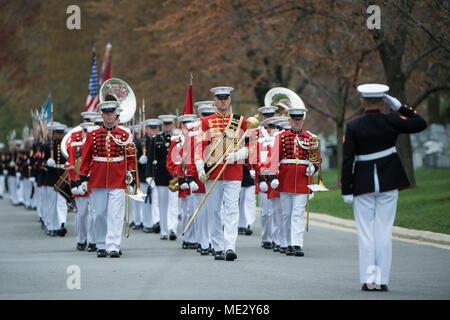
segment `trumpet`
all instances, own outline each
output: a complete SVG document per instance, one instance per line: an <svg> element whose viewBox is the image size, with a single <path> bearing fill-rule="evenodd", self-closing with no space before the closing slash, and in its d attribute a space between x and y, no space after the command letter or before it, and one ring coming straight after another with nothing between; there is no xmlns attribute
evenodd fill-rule
<svg viewBox="0 0 450 320"><path fill-rule="evenodd" d="M318 184L311 184L311 176L308 176L307 197L307 206L306 204L307 212L306 231L308 231L309 223L309 209L310 195L310 191L329 191L329 189L325 187L322 180L321 163L322 161L320 149L320 138L313 136L308 139L308 161L311 163L318 163Z"/></svg>

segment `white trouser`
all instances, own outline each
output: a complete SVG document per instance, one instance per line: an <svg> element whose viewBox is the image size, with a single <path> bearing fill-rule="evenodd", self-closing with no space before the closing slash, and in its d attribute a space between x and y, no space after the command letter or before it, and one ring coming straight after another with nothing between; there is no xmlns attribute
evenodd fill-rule
<svg viewBox="0 0 450 320"><path fill-rule="evenodd" d="M74 197L77 207L77 211L75 223L75 231L78 243L83 243L87 241L89 243L95 243L94 235L93 230L93 225L94 217L90 209L89 201L89 197Z"/></svg>
<svg viewBox="0 0 450 320"><path fill-rule="evenodd" d="M247 187L242 187L240 192L239 199L239 218L238 227L247 228L250 224L250 226L254 223L255 219L256 211L256 204L255 185Z"/></svg>
<svg viewBox="0 0 450 320"><path fill-rule="evenodd" d="M38 218L42 218L43 215L42 204L45 200L43 196L44 190L45 189L41 186L38 187L36 186L35 192L36 206Z"/></svg>
<svg viewBox="0 0 450 320"><path fill-rule="evenodd" d="M26 208L32 207L31 206L31 197L32 187L32 183L28 178L24 178L22 181L23 191L23 196L24 200L23 202Z"/></svg>
<svg viewBox="0 0 450 320"><path fill-rule="evenodd" d="M238 231L239 209L239 195L241 187L241 181L225 181L219 180L212 189L207 199L205 204L207 207L210 234L212 246L216 252L230 249L235 250ZM208 180L205 187L208 190L214 181ZM221 212L223 202L223 215Z"/></svg>
<svg viewBox="0 0 450 320"><path fill-rule="evenodd" d="M59 222L57 207L57 203L58 193L54 190L52 186L45 186L45 203L47 204L46 209L44 206L43 213L45 218L44 219L45 224L48 230L52 231L59 230L61 226Z"/></svg>
<svg viewBox="0 0 450 320"><path fill-rule="evenodd" d="M197 241L200 245L202 249L207 249L209 246L209 238L210 240L208 225L208 213L206 204L204 204L200 209L197 214L194 220L196 223L196 229ZM194 212L198 208L205 195L204 193L193 193L194 205Z"/></svg>
<svg viewBox="0 0 450 320"><path fill-rule="evenodd" d="M179 199L180 203L179 205L180 207L182 219L182 225L183 231L191 218L193 214L192 205L191 205L193 201L193 197L189 196L184 197L186 198L181 198ZM196 228L196 224L194 223L195 219L186 232L183 237L183 240L190 243L196 243L195 234L197 232Z"/></svg>
<svg viewBox="0 0 450 320"><path fill-rule="evenodd" d="M392 258L392 230L396 212L398 196L398 190L386 192L375 192L354 197L353 209L358 233L359 260L360 282L363 283L388 284Z"/></svg>
<svg viewBox="0 0 450 320"><path fill-rule="evenodd" d="M270 198L272 199L268 199L269 205L271 212L270 216L272 221L271 225L272 227L272 232L271 236L272 240L276 245L280 245L281 244L281 240L282 238L286 239L284 228L282 228L283 218L282 214L280 198ZM285 244L284 242L282 247L286 247L286 242Z"/></svg>
<svg viewBox="0 0 450 320"><path fill-rule="evenodd" d="M94 224L95 242L98 249L104 249L109 253L112 251L119 251L120 247L125 213L125 189L92 189L91 198L92 204L92 208L94 215Z"/></svg>
<svg viewBox="0 0 450 320"><path fill-rule="evenodd" d="M159 233L163 236L168 235L169 232L172 231L176 233L177 229L178 221L178 211L179 213L178 204L178 192L171 192L167 186L156 186L158 197L160 216L160 226L161 232Z"/></svg>
<svg viewBox="0 0 450 320"><path fill-rule="evenodd" d="M160 222L160 213L159 202L158 189L155 187L153 187L152 190L152 197L151 212L151 216L153 225L159 222Z"/></svg>
<svg viewBox="0 0 450 320"><path fill-rule="evenodd" d="M58 192L57 193L57 209L59 225L63 224L62 223L66 224L68 209L68 207L66 199Z"/></svg>
<svg viewBox="0 0 450 320"><path fill-rule="evenodd" d="M4 196L5 186L5 175L0 175L0 196Z"/></svg>
<svg viewBox="0 0 450 320"><path fill-rule="evenodd" d="M18 203L24 204L24 180L26 179L22 179L16 178L17 188L17 195Z"/></svg>
<svg viewBox="0 0 450 320"><path fill-rule="evenodd" d="M151 203L147 202L148 203L142 202L138 202L138 209L140 212L141 221L144 227L150 228L153 224L152 213L152 205ZM145 193L147 193L148 185L147 183L143 182L140 183L141 190ZM152 190L152 203L153 203L154 194L153 193L154 190ZM145 197L144 200L145 202Z"/></svg>
<svg viewBox="0 0 450 320"><path fill-rule="evenodd" d="M280 192L280 199L281 207L283 215L283 228L285 228L287 245L290 246L298 246L303 247L303 239L305 227L305 208L307 200L307 194L300 194L288 193Z"/></svg>
<svg viewBox="0 0 450 320"><path fill-rule="evenodd" d="M15 176L7 176L8 191L9 191L10 196L10 200L13 205L17 205L19 203L18 200L17 186L16 182L17 180Z"/></svg>
<svg viewBox="0 0 450 320"><path fill-rule="evenodd" d="M272 220L270 215L272 214L272 210L270 210L270 203L266 193L260 192L258 195L259 204L260 208L260 212L261 232L261 238L262 242L271 242L272 240L271 236L272 234L272 225L271 227Z"/></svg>
<svg viewBox="0 0 450 320"><path fill-rule="evenodd" d="M37 200L36 202L37 196L37 184L36 182L32 182L32 188L31 192L33 192L33 194L30 200L30 205L32 208L36 208L37 204ZM33 191L34 188L34 193Z"/></svg>

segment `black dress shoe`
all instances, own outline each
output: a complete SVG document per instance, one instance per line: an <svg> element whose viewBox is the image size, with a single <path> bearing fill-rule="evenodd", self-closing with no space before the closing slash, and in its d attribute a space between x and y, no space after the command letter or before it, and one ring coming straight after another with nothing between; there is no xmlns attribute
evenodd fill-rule
<svg viewBox="0 0 450 320"><path fill-rule="evenodd" d="M209 255L209 249L201 249L200 251L200 255Z"/></svg>
<svg viewBox="0 0 450 320"><path fill-rule="evenodd" d="M160 238L162 240L167 240L168 238L168 236L166 235L161 235Z"/></svg>
<svg viewBox="0 0 450 320"><path fill-rule="evenodd" d="M381 284L379 288L376 289L376 291L388 291L388 286L383 284Z"/></svg>
<svg viewBox="0 0 450 320"><path fill-rule="evenodd" d="M57 235L61 237L64 237L66 235L67 231L68 230L64 227L58 230L57 231Z"/></svg>
<svg viewBox="0 0 450 320"><path fill-rule="evenodd" d="M197 243L189 243L189 249L197 249L198 246Z"/></svg>
<svg viewBox="0 0 450 320"><path fill-rule="evenodd" d="M249 228L251 227L249 225L247 229L244 229L244 234L247 235L252 235L253 231Z"/></svg>
<svg viewBox="0 0 450 320"><path fill-rule="evenodd" d="M215 251L214 257L215 255L214 259L217 260L224 260L225 258L224 252L222 251L217 251L216 253Z"/></svg>
<svg viewBox="0 0 450 320"><path fill-rule="evenodd" d="M176 234L172 231L171 231L169 236L169 240L173 240L172 241L177 239L177 238Z"/></svg>
<svg viewBox="0 0 450 320"><path fill-rule="evenodd" d="M364 283L362 286L361 290L364 291L377 291L377 285L374 284L370 284Z"/></svg>
<svg viewBox="0 0 450 320"><path fill-rule="evenodd" d="M238 230L238 235L245 235L245 228L239 227Z"/></svg>
<svg viewBox="0 0 450 320"><path fill-rule="evenodd" d="M153 232L152 228L147 227L143 227L143 232L146 233L152 233Z"/></svg>
<svg viewBox="0 0 450 320"><path fill-rule="evenodd" d="M280 254L285 254L287 252L287 248L285 247L280 247L280 251L279 249Z"/></svg>
<svg viewBox="0 0 450 320"><path fill-rule="evenodd" d="M182 245L182 249L188 249L189 247L188 243L184 241L183 241Z"/></svg>
<svg viewBox="0 0 450 320"><path fill-rule="evenodd" d="M77 250L82 251L84 251L86 248L87 243L86 241L83 243L77 243Z"/></svg>
<svg viewBox="0 0 450 320"><path fill-rule="evenodd" d="M119 252L115 251L111 251L110 256L112 258L120 258L120 256Z"/></svg>
<svg viewBox="0 0 450 320"><path fill-rule="evenodd" d="M279 245L275 245L273 249L273 252L280 252L280 246Z"/></svg>
<svg viewBox="0 0 450 320"><path fill-rule="evenodd" d="M87 247L87 251L90 252L95 252L97 250L96 245L95 243L89 243Z"/></svg>
<svg viewBox="0 0 450 320"><path fill-rule="evenodd" d="M294 246L293 249L294 247L295 256L304 256L304 253L301 247L299 246Z"/></svg>
<svg viewBox="0 0 450 320"><path fill-rule="evenodd" d="M237 254L231 249L230 249L226 251L226 261L233 261L237 258Z"/></svg>
<svg viewBox="0 0 450 320"><path fill-rule="evenodd" d="M263 244L263 248L266 249L272 249L272 243L270 242L264 242Z"/></svg>
<svg viewBox="0 0 450 320"><path fill-rule="evenodd" d="M290 256L294 256L295 254L295 252L292 246L288 246L287 248L286 255Z"/></svg>
<svg viewBox="0 0 450 320"><path fill-rule="evenodd" d="M98 250L97 251L97 256L98 258L107 257L107 255L108 255L106 250L104 249L100 249Z"/></svg>
<svg viewBox="0 0 450 320"><path fill-rule="evenodd" d="M152 226L152 227L155 233L160 233L160 226L159 222L157 223Z"/></svg>

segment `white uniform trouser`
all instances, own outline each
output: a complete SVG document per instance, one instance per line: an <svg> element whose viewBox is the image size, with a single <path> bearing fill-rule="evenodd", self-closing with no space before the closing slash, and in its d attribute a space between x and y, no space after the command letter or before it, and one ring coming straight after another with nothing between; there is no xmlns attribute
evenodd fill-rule
<svg viewBox="0 0 450 320"><path fill-rule="evenodd" d="M11 203L16 206L19 202L18 201L17 184L16 180L17 180L15 176L8 175L7 178L8 189L10 196Z"/></svg>
<svg viewBox="0 0 450 320"><path fill-rule="evenodd" d="M158 189L155 187L153 187L152 190L152 197L151 212L151 216L153 225L159 222L160 222L160 211L159 202Z"/></svg>
<svg viewBox="0 0 450 320"><path fill-rule="evenodd" d="M30 208L31 206L31 197L32 187L32 183L28 178L24 178L22 182L23 190L23 194L24 202L23 202L26 208Z"/></svg>
<svg viewBox="0 0 450 320"><path fill-rule="evenodd" d="M375 192L354 197L353 208L358 235L360 282L365 283L388 284L392 258L392 230L396 212L398 196L398 190L394 190L387 192Z"/></svg>
<svg viewBox="0 0 450 320"><path fill-rule="evenodd" d="M43 205L42 205L45 201L45 199L43 195L44 193L44 187L42 186L37 187L37 185L35 191L36 204L37 214L39 218L43 219ZM45 224L45 221L44 222Z"/></svg>
<svg viewBox="0 0 450 320"><path fill-rule="evenodd" d="M59 220L57 206L58 193L54 190L52 186L44 186L45 194L46 207L43 208L44 222L48 230L52 231L59 230L61 226Z"/></svg>
<svg viewBox="0 0 450 320"><path fill-rule="evenodd" d="M152 204L150 203L144 203L145 199L144 197L144 201L138 203L137 207L140 212L141 221L144 227L150 228L153 224L152 215ZM147 183L143 182L140 183L141 190L145 193L147 193L148 185ZM154 199L153 191L155 190L152 190L152 202L153 204L153 197Z"/></svg>
<svg viewBox="0 0 450 320"><path fill-rule="evenodd" d="M256 211L256 204L255 185L247 187L242 187L240 192L239 199L239 212L240 210L239 216L238 227L247 228L250 224L250 226L254 223L255 219Z"/></svg>
<svg viewBox="0 0 450 320"><path fill-rule="evenodd" d="M193 214L192 205L193 199L194 198L189 195L184 198L180 198L179 201L179 205L181 212L182 220L182 226L183 230L184 230L191 218ZM190 243L195 243L196 241L195 237L196 229L196 224L194 223L195 219L186 232L183 237L183 240Z"/></svg>
<svg viewBox="0 0 450 320"><path fill-rule="evenodd" d="M5 175L0 175L0 196L4 196L5 186Z"/></svg>
<svg viewBox="0 0 450 320"><path fill-rule="evenodd" d="M298 246L303 247L303 239L305 227L305 208L307 200L307 194L300 194L288 193L280 192L280 199L281 207L283 215L283 227L286 232L286 240L288 246ZM310 199L312 198L310 195Z"/></svg>
<svg viewBox="0 0 450 320"><path fill-rule="evenodd" d="M24 188L23 184L25 179L20 179L16 177L17 189L17 195L18 203L20 204L24 204Z"/></svg>
<svg viewBox="0 0 450 320"><path fill-rule="evenodd" d="M210 236L209 234L208 221L209 216L208 215L207 206L204 202L204 205L200 209L195 218L194 222L196 222L196 229L197 241L200 245L202 249L208 249ZM204 193L194 193L192 194L194 201L194 212L198 208L205 195Z"/></svg>
<svg viewBox="0 0 450 320"><path fill-rule="evenodd" d="M92 204L92 208L94 215L94 224L95 242L98 249L106 250L109 254L112 251L119 251L120 247L125 213L125 189L92 189L91 198Z"/></svg>
<svg viewBox="0 0 450 320"><path fill-rule="evenodd" d="M282 214L280 198L272 198L268 199L269 205L271 212L270 216L272 220L271 227L272 225L272 232L271 237L273 242L281 247L286 247L287 243L283 243L283 246L281 244L281 239L286 239L285 232L283 226L283 216Z"/></svg>
<svg viewBox="0 0 450 320"><path fill-rule="evenodd" d="M66 226L66 224L68 209L68 207L66 199L58 192L57 193L57 208L56 206L58 217L60 227L63 222Z"/></svg>
<svg viewBox="0 0 450 320"><path fill-rule="evenodd" d="M33 194L30 200L30 205L32 208L36 208L37 206L37 200L36 202L37 196L37 184L35 181L31 183L32 185L32 190ZM34 188L34 193L33 191Z"/></svg>
<svg viewBox="0 0 450 320"><path fill-rule="evenodd" d="M239 209L239 195L241 187L241 181L229 181L219 180L212 189L206 201L205 205L207 206L210 234L212 247L216 252L230 249L235 250L238 231ZM205 187L208 191L214 180L208 180ZM221 214L221 208L223 202L223 218Z"/></svg>
<svg viewBox="0 0 450 320"><path fill-rule="evenodd" d="M89 197L74 197L77 207L77 211L75 223L75 231L78 243L83 243L87 241L89 243L95 243L93 228L94 216L90 209Z"/></svg>
<svg viewBox="0 0 450 320"><path fill-rule="evenodd" d="M261 232L261 238L262 242L270 242L272 241L271 234L272 234L271 225L272 220L270 216L272 212L269 207L270 204L266 193L260 192L258 195L258 199L260 208L260 212Z"/></svg>
<svg viewBox="0 0 450 320"><path fill-rule="evenodd" d="M179 208L178 207L178 192L171 192L167 186L156 186L158 197L160 216L160 234L163 236L167 236L170 231L176 233L177 229Z"/></svg>

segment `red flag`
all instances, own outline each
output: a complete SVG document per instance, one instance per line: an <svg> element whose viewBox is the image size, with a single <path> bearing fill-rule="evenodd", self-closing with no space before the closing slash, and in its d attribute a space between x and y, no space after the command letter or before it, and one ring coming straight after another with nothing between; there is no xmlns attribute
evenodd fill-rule
<svg viewBox="0 0 450 320"><path fill-rule="evenodd" d="M111 51L112 47L110 43L108 43L106 47L104 58L101 68L100 75L99 83L99 87L106 81L111 78Z"/></svg>
<svg viewBox="0 0 450 320"><path fill-rule="evenodd" d="M191 73L191 78L187 96L183 112L183 115L190 114L194 114L193 94L192 82L193 78Z"/></svg>

